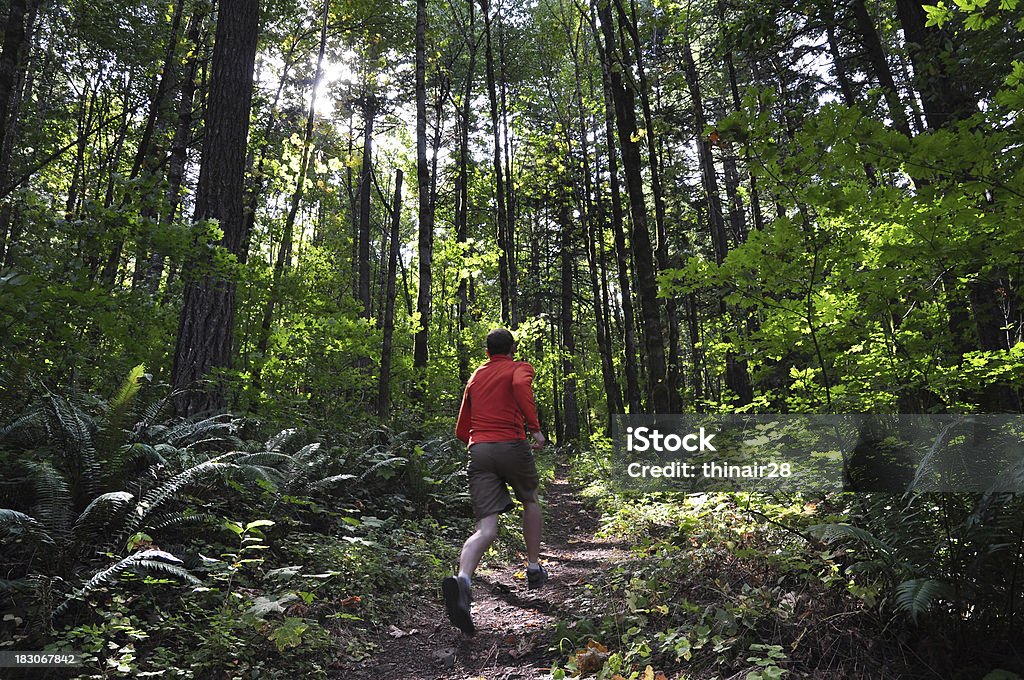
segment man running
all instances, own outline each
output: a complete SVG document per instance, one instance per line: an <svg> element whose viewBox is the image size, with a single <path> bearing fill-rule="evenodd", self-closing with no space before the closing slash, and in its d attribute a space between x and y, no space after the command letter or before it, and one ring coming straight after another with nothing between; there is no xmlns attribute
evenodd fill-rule
<svg viewBox="0 0 1024 680"><path fill-rule="evenodd" d="M474 514L478 521L476 531L466 541L461 552L458 577L445 577L442 584L447 613L453 624L469 636L475 633L470 611L471 581L480 560L497 535L498 515L514 507L507 486L511 486L517 498L524 506L523 533L528 559L526 575L529 588L538 588L547 581L547 572L539 563L539 555L542 515L537 495L539 480L532 450L544 447L545 438L540 429L532 386L534 370L530 363L513 361L515 342L510 330L499 328L489 332L486 338L488 360L475 371L466 386L456 428L456 436L469 446L469 482ZM533 439L528 445L523 422Z"/></svg>

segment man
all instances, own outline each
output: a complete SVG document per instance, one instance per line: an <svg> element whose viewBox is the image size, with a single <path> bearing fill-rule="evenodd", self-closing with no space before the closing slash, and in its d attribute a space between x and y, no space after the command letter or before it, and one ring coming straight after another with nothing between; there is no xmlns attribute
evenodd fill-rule
<svg viewBox="0 0 1024 680"><path fill-rule="evenodd" d="M511 332L501 327L489 332L486 338L488 360L475 371L466 386L456 428L456 436L470 447L469 482L474 514L478 521L476 531L466 541L461 552L458 577L445 577L442 586L448 615L454 625L470 636L476 632L470 615L471 581L480 560L497 535L498 515L513 508L513 502L507 487L511 486L517 498L524 506L523 533L528 555L527 580L530 589L541 587L547 581L547 572L539 563L539 553L542 517L537 495L539 480L532 450L544 447L545 438L540 429L532 388L534 369L529 363L513 361L515 343ZM523 423L534 439L528 446Z"/></svg>

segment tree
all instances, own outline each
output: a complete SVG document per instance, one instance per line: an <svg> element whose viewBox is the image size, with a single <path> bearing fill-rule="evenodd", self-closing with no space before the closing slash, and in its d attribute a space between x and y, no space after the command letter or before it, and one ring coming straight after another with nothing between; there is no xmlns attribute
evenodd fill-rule
<svg viewBox="0 0 1024 680"><path fill-rule="evenodd" d="M245 157L251 103L259 17L257 0L220 0L206 116L202 160L196 198L195 218L197 222L215 219L222 233L219 243L231 256L240 257L245 240L243 202ZM177 407L182 414L192 414L223 407L226 403L223 388L195 390L196 381L206 378L216 369L232 366L231 350L235 318L235 283L223 275L214 273L190 279L186 284L175 351L172 381L177 389L190 389L178 398Z"/></svg>

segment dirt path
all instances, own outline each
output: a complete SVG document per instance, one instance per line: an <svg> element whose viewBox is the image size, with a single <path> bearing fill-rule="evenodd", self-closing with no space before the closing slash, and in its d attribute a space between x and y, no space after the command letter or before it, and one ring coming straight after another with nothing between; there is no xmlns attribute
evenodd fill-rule
<svg viewBox="0 0 1024 680"><path fill-rule="evenodd" d="M378 641L382 649L376 656L342 672L337 678L423 680L504 680L534 678L544 675L557 658L548 652L556 623L581 611L574 601L605 566L626 556L617 543L594 538L598 526L597 515L580 501L562 472L545 490L545 525L541 557L551 576L546 587L533 591L527 589L521 565L504 565L490 569L481 566L474 582L473 618L478 633L468 638L452 626L446 617L439 586L435 600L417 603Z"/></svg>

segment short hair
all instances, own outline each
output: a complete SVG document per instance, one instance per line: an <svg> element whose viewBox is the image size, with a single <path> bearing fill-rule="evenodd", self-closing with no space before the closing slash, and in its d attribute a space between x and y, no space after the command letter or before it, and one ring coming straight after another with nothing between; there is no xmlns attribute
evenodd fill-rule
<svg viewBox="0 0 1024 680"><path fill-rule="evenodd" d="M514 338L511 332L504 328L497 328L490 331L486 337L486 346L488 354L494 355L497 354L509 354L513 349L515 342Z"/></svg>

